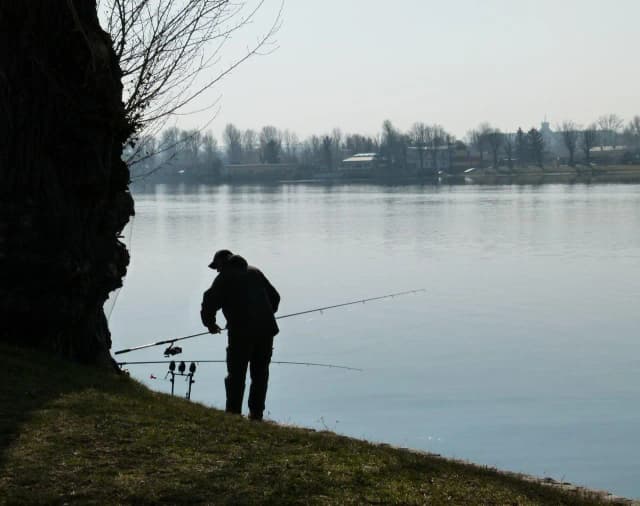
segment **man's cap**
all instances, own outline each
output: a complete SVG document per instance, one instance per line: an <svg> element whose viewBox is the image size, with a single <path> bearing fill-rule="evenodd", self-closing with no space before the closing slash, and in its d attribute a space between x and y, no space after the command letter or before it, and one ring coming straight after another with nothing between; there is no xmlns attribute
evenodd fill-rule
<svg viewBox="0 0 640 506"><path fill-rule="evenodd" d="M219 269L233 254L231 251L224 249L216 252L211 263L209 264L209 268L214 269Z"/></svg>

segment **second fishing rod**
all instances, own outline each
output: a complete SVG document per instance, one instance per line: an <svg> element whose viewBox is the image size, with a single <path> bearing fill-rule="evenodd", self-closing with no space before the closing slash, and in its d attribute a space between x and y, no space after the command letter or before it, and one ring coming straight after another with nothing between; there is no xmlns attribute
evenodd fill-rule
<svg viewBox="0 0 640 506"><path fill-rule="evenodd" d="M279 320L333 309L380 300L392 298L405 295L414 294L426 291L425 287L417 289L392 293L383 295L330 305L301 311L278 316L274 319ZM114 352L115 355L127 353L152 347L169 344L169 346L165 351L165 356L170 356L180 353L180 348L173 346L177 342L211 334L207 331L180 337L167 339L134 347L119 350Z"/></svg>

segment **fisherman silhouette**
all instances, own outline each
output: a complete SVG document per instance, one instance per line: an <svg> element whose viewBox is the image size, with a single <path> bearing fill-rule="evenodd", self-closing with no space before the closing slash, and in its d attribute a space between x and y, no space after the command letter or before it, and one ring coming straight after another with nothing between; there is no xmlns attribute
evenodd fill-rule
<svg viewBox="0 0 640 506"><path fill-rule="evenodd" d="M211 287L203 294L201 313L202 322L213 335L223 330L216 324L216 312L221 309L227 322L228 337L227 358L227 375L225 379L226 399L226 412L241 414L245 387L247 367L250 371L251 383L248 401L250 419L262 421L268 384L269 370L273 347L273 339L279 330L274 315L278 308L280 300L279 294L260 270L247 264L244 258L227 250L218 250L209 266L219 273L214 280Z"/></svg>

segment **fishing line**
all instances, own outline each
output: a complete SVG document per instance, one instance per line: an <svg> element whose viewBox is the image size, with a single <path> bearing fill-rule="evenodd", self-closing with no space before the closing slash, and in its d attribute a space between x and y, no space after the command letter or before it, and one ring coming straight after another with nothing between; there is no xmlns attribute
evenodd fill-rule
<svg viewBox="0 0 640 506"><path fill-rule="evenodd" d="M329 364L309 362L281 361L271 361L270 364L292 365L309 366L331 368L362 372L364 369L352 367L333 364ZM118 366L135 365L146 365L169 364L177 361L164 360L162 361L141 361L121 362L117 362ZM189 362L198 364L207 363L226 363L226 360L181 360L181 362Z"/></svg>

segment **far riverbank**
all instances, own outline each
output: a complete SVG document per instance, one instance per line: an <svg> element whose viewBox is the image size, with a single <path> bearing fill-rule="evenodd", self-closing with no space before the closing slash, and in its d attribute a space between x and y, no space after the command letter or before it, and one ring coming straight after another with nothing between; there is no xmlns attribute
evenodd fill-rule
<svg viewBox="0 0 640 506"><path fill-rule="evenodd" d="M470 184L487 185L597 184L640 183L640 165L583 166L579 165L572 167L562 165L541 168L532 166L521 168L472 168L456 173L448 173L441 171L438 175L424 176L386 173L382 171L355 174L342 170L338 170L311 176L285 176L278 172L271 173L267 170L250 175L224 177L194 176L187 173L158 176L153 174L148 177L135 180L132 184L133 191L148 184L196 184L227 185L260 184L270 185L279 184L337 184L426 185L466 185Z"/></svg>

